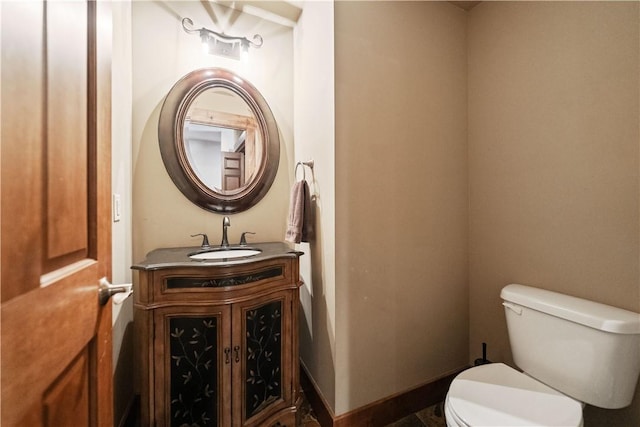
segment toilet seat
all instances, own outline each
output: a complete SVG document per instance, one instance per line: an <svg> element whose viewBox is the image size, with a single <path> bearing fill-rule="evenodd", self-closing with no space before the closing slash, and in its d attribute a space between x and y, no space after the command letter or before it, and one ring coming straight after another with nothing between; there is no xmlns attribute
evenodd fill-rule
<svg viewBox="0 0 640 427"><path fill-rule="evenodd" d="M451 408L451 406L448 395L445 400L444 409L444 413L446 422L448 427L469 427L469 425L459 418L456 414Z"/></svg>
<svg viewBox="0 0 640 427"><path fill-rule="evenodd" d="M445 403L445 414L449 426L520 426L579 427L583 425L581 403L502 363L495 363L475 367L462 372L452 381Z"/></svg>

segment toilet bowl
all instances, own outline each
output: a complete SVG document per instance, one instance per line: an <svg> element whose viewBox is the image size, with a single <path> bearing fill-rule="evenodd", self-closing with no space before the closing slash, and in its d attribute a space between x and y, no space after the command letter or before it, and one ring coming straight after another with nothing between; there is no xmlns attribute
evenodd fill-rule
<svg viewBox="0 0 640 427"><path fill-rule="evenodd" d="M513 427L520 426L579 427L583 425L582 406L579 402L502 363L496 363L474 367L462 372L453 380L445 401L445 416L448 427L488 426L506 426Z"/></svg>

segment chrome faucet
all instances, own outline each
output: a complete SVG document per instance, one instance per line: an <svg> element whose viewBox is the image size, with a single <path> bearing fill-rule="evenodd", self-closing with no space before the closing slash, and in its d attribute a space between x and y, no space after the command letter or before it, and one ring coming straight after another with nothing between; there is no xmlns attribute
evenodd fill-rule
<svg viewBox="0 0 640 427"><path fill-rule="evenodd" d="M223 231L222 241L220 246L225 248L229 246L227 233L227 229L230 225L231 226L229 217L225 216L222 223Z"/></svg>

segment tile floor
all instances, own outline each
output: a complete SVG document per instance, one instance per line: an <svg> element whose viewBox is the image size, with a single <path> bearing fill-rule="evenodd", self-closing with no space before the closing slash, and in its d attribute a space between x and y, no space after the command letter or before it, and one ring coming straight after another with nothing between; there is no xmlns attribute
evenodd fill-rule
<svg viewBox="0 0 640 427"><path fill-rule="evenodd" d="M386 426L384 427L446 427L444 416L442 403L437 404L423 409ZM320 427L320 425L316 419L312 409L309 406L305 398L301 407L302 414L300 427Z"/></svg>
<svg viewBox="0 0 640 427"><path fill-rule="evenodd" d="M446 421L445 423L443 404L441 403L428 407L388 425L385 427L446 427Z"/></svg>
<svg viewBox="0 0 640 427"><path fill-rule="evenodd" d="M299 408L300 414L300 425L296 427L321 427L316 418L311 407L308 402L303 392L303 400L300 409Z"/></svg>

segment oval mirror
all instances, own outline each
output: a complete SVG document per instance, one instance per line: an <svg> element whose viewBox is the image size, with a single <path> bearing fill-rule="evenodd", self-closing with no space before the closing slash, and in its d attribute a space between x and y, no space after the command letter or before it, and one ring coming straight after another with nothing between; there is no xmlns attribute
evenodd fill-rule
<svg viewBox="0 0 640 427"><path fill-rule="evenodd" d="M218 68L207 68L194 71L181 78L167 94L160 113L159 122L159 141L162 158L170 177L182 193L191 201L206 210L225 213L241 212L256 204L268 191L275 178L279 162L279 136L276 121L266 101L253 85L230 71Z"/></svg>

